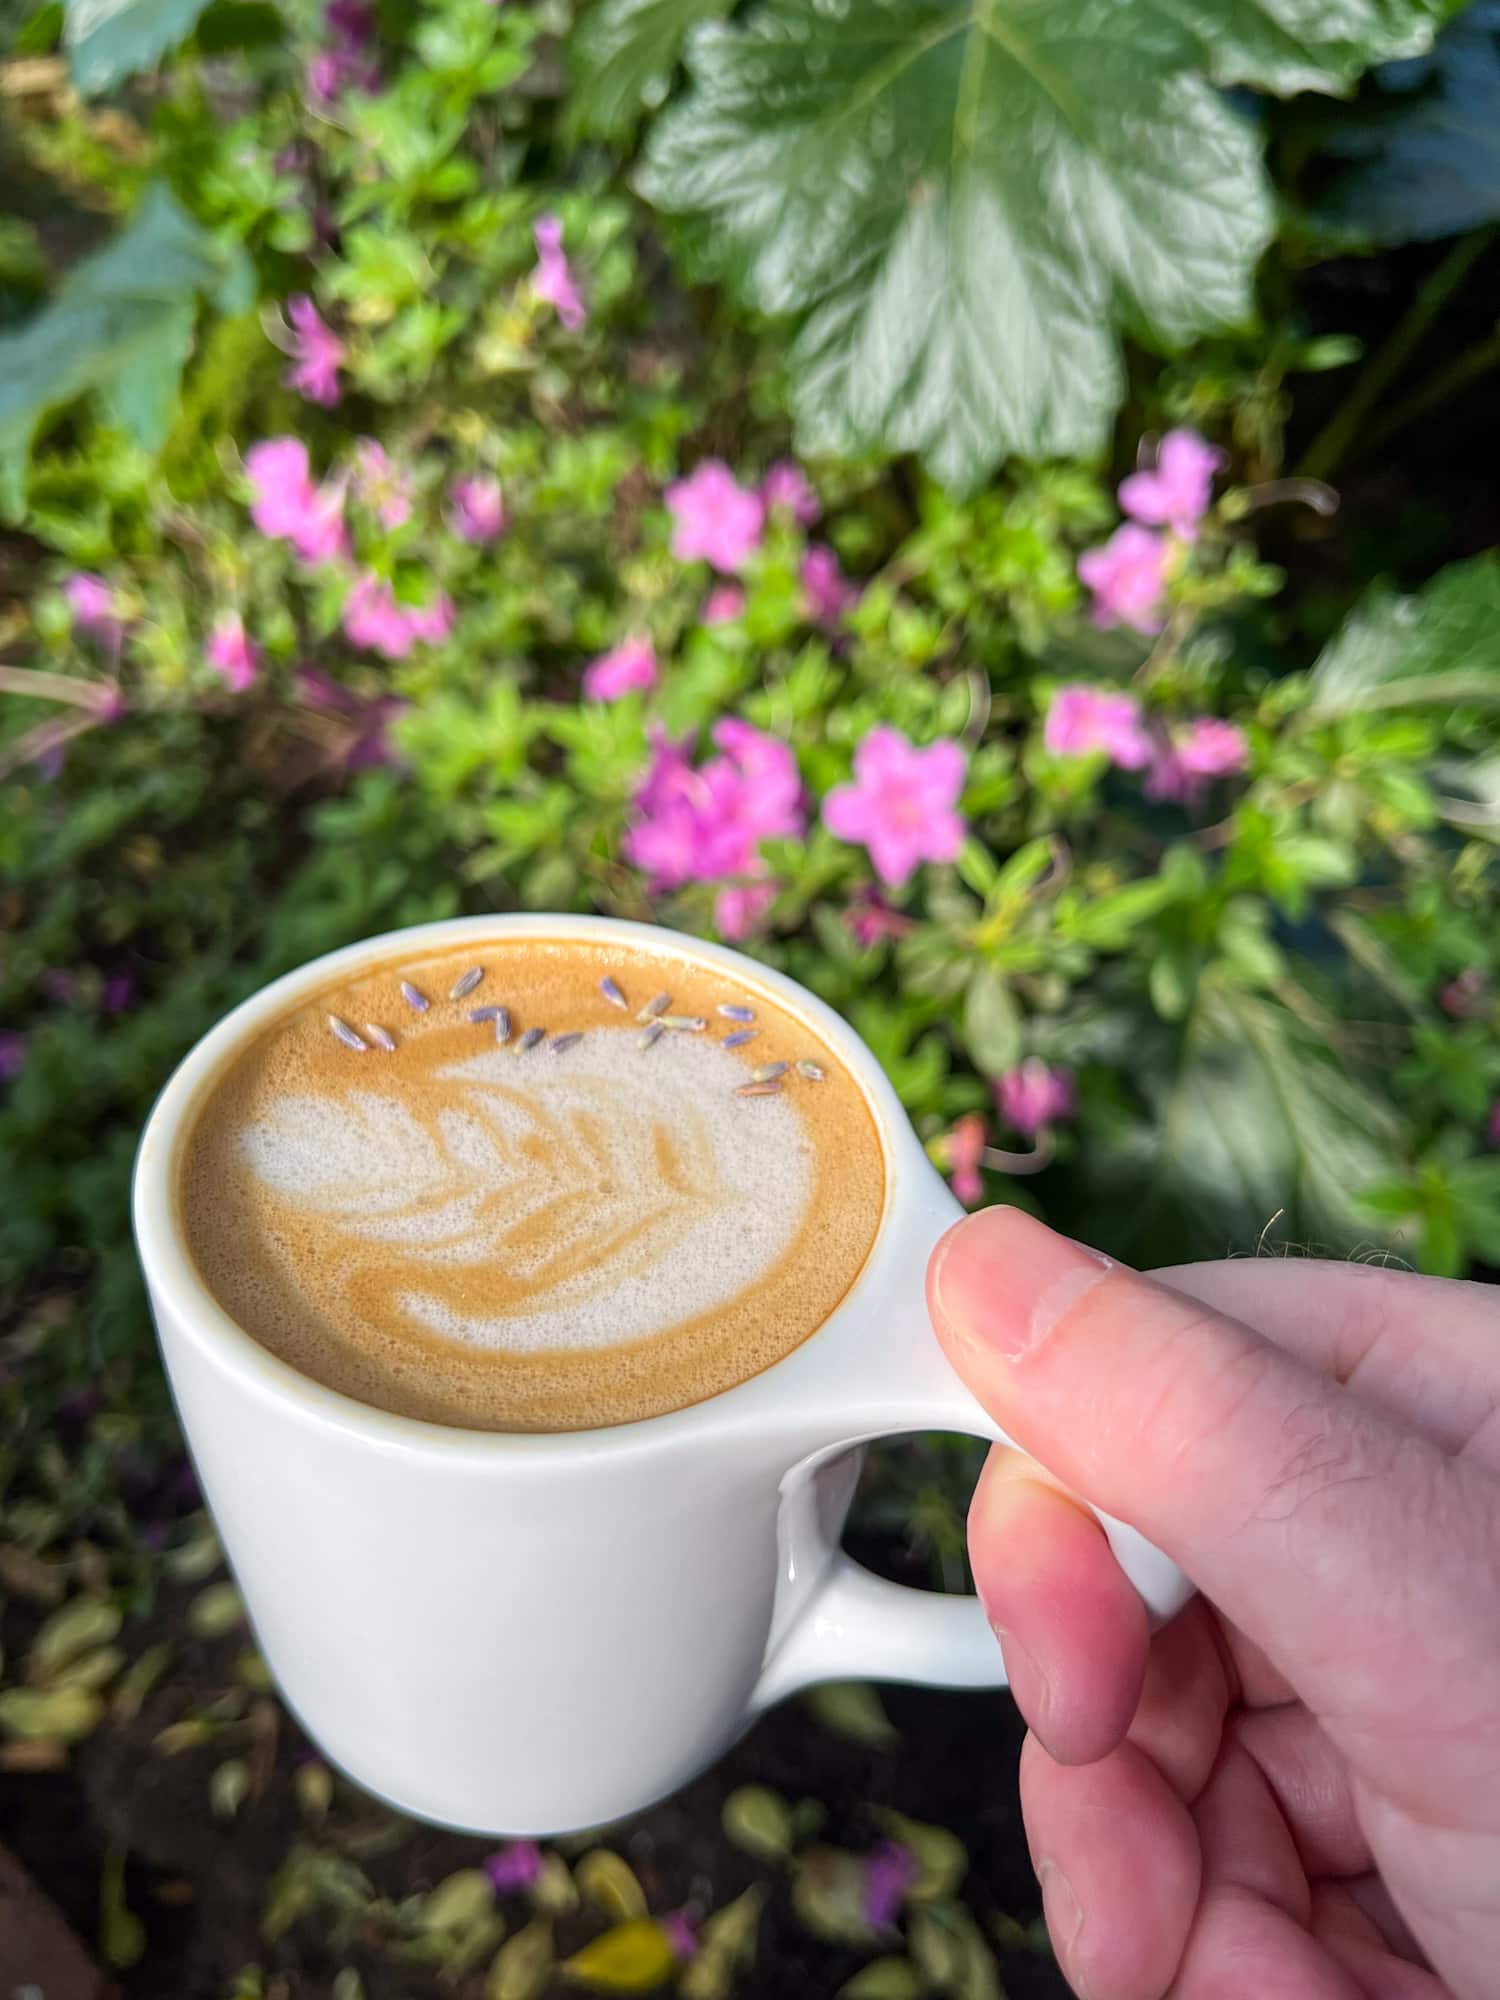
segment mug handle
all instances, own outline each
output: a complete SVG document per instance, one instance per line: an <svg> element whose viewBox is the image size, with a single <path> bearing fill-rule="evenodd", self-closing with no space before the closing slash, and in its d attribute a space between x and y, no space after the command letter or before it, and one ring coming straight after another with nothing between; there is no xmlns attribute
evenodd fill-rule
<svg viewBox="0 0 1500 2000"><path fill-rule="evenodd" d="M781 1585L795 1594L790 1620L774 1638L751 1701L756 1712L809 1685L828 1680L875 1679L954 1688L999 1688L1009 1684L1000 1649L977 1596L928 1592L882 1579L845 1554L837 1541L852 1480L835 1507L820 1504L816 1475L833 1461L879 1438L930 1430L951 1431L1019 1449L972 1395L929 1332L923 1341L897 1340L898 1366L876 1367L863 1399L877 1407L846 1411L853 1420L848 1435L822 1446L792 1468L781 1483ZM1175 1563L1131 1526L1089 1506L1103 1528L1117 1560L1146 1605L1153 1629L1176 1614L1194 1589Z"/></svg>

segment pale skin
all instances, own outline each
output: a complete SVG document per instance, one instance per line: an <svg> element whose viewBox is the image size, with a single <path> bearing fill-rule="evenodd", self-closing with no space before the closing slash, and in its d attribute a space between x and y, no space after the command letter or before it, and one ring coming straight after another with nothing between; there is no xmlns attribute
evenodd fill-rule
<svg viewBox="0 0 1500 2000"><path fill-rule="evenodd" d="M1310 1259L1247 1259L1138 1275L1006 1208L960 1222L935 1251L927 1281L933 1321L955 1368L1024 1452L993 1451L970 1512L974 1574L1029 1729L1019 1772L1028 1837L1060 1966L1083 2000L1493 2000L1500 1991L1500 1289ZM1063 1488L1136 1525L1181 1565L1202 1594L1154 1636L1098 1525Z"/></svg>

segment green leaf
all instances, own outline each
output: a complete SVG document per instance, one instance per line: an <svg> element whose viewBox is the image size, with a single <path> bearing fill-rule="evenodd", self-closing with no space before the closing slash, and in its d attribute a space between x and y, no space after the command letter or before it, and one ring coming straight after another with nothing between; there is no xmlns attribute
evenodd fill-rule
<svg viewBox="0 0 1500 2000"><path fill-rule="evenodd" d="M951 1896L957 1889L968 1869L968 1857L962 1841L947 1829L911 1819L891 1809L877 1809L873 1816L885 1832L914 1856L919 1864L920 1873L908 1892L913 1901L923 1902Z"/></svg>
<svg viewBox="0 0 1500 2000"><path fill-rule="evenodd" d="M790 357L799 429L806 449L854 455L873 445L920 453L946 483L971 488L1007 452L1040 457L1102 450L1125 385L1116 329L1125 325L1168 348L1250 316L1252 271L1272 232L1269 199L1253 132L1196 71L1192 37L1149 0L1098 8L1089 0L854 1L840 9L810 9L804 0L767 0L742 27L706 26L695 35L688 58L696 89L654 127L641 187L662 208L706 217L720 258L753 308L804 320Z"/></svg>
<svg viewBox="0 0 1500 2000"><path fill-rule="evenodd" d="M627 134L644 110L655 110L664 101L690 29L700 21L719 18L729 11L731 0L602 0L588 12L573 36L570 56L576 88L570 110L580 132L605 137Z"/></svg>
<svg viewBox="0 0 1500 2000"><path fill-rule="evenodd" d="M65 0L64 44L69 52L72 81L85 96L97 94L150 65L189 34L208 0Z"/></svg>
<svg viewBox="0 0 1500 2000"><path fill-rule="evenodd" d="M82 1654L111 1642L118 1634L123 1620L117 1607L105 1599L80 1597L51 1615L38 1631L27 1654L27 1674L32 1683L45 1684Z"/></svg>
<svg viewBox="0 0 1500 2000"><path fill-rule="evenodd" d="M100 1876L100 1949L105 1962L113 1968L123 1970L133 1967L144 1955L147 1941L144 1927L126 1903L124 1880L124 1855L119 1849L111 1849L105 1859Z"/></svg>
<svg viewBox="0 0 1500 2000"><path fill-rule="evenodd" d="M537 1918L503 1944L492 1961L486 1976L483 2000L535 2000L548 1981L554 1964L554 1955L551 1922L544 1918Z"/></svg>
<svg viewBox="0 0 1500 2000"><path fill-rule="evenodd" d="M584 1899L591 1902L608 1917L621 1920L646 1916L647 1910L646 1897L634 1872L622 1858L609 1850L600 1848L585 1854L575 1867L574 1874L578 1889Z"/></svg>
<svg viewBox="0 0 1500 2000"><path fill-rule="evenodd" d="M65 1688L46 1690L12 1688L0 1693L0 1730L25 1740L77 1741L91 1733L102 1716L102 1704L96 1691L83 1688Z"/></svg>
<svg viewBox="0 0 1500 2000"><path fill-rule="evenodd" d="M1436 31L1464 0L1356 0L1356 5L1328 5L1322 0L1164 0L1165 8L1197 36L1207 69L1220 84L1248 83L1283 96L1303 91L1343 91L1373 64L1417 55L1431 47Z"/></svg>
<svg viewBox="0 0 1500 2000"><path fill-rule="evenodd" d="M1492 551L1446 568L1416 596L1398 596L1379 586L1369 593L1319 659L1311 675L1311 699L1303 715L1313 721L1414 705L1500 707L1500 558Z"/></svg>
<svg viewBox="0 0 1500 2000"><path fill-rule="evenodd" d="M917 2000L922 1991L921 1977L909 1959L895 1956L887 1956L872 1961L838 1990L838 2000Z"/></svg>
<svg viewBox="0 0 1500 2000"><path fill-rule="evenodd" d="M1330 156L1349 163L1317 205L1316 218L1342 234L1381 246L1459 235L1500 219L1500 5L1484 0L1467 8L1441 35L1431 58L1416 77L1405 67L1356 111L1346 111L1328 122Z"/></svg>
<svg viewBox="0 0 1500 2000"><path fill-rule="evenodd" d="M670 1938L660 1924L649 1918L636 1918L610 1929L562 1962L559 1970L569 1980L608 1992L640 1993L654 1990L672 1974L677 1960Z"/></svg>
<svg viewBox="0 0 1500 2000"><path fill-rule="evenodd" d="M724 1832L735 1845L762 1859L780 1860L790 1853L794 1843L790 1811L781 1796L764 1786L746 1786L735 1789L725 1801L721 1815Z"/></svg>
<svg viewBox="0 0 1500 2000"><path fill-rule="evenodd" d="M1019 1008L1004 977L982 965L969 979L965 1004L963 1038L972 1060L981 1071L995 1076L1015 1066L1022 1055L1022 1022Z"/></svg>
<svg viewBox="0 0 1500 2000"><path fill-rule="evenodd" d="M808 1690L802 1698L819 1724L833 1733L869 1747L888 1750L899 1741L899 1733L888 1717L876 1689L868 1682L829 1682Z"/></svg>
<svg viewBox="0 0 1500 2000"><path fill-rule="evenodd" d="M27 464L33 435L45 414L92 390L100 394L106 414L146 450L154 451L163 439L192 332L198 296L220 294L231 273L225 256L161 185L147 189L125 227L111 243L73 267L52 299L17 331L0 335L0 515L18 519L24 508Z"/></svg>

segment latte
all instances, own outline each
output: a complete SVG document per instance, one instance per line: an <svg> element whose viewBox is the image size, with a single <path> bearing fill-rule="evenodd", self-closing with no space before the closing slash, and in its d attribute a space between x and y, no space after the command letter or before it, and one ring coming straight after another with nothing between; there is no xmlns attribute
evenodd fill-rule
<svg viewBox="0 0 1500 2000"><path fill-rule="evenodd" d="M378 1408L475 1430L566 1430L629 1422L701 1401L776 1363L822 1325L859 1274L879 1226L886 1184L881 1141L862 1092L815 1032L756 985L675 955L591 942L497 937L492 944L392 959L300 1001L228 1062L195 1107L181 1155L178 1200L188 1247L208 1288L243 1329L297 1371Z"/></svg>

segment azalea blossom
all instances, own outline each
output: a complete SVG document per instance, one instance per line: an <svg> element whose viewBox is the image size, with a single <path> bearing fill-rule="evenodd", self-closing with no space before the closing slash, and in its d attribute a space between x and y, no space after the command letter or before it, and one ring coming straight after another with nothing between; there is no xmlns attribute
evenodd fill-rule
<svg viewBox="0 0 1500 2000"><path fill-rule="evenodd" d="M853 898L844 913L844 924L861 948L868 949L881 940L906 935L914 928L914 920L891 908L873 888Z"/></svg>
<svg viewBox="0 0 1500 2000"><path fill-rule="evenodd" d="M1093 622L1104 629L1121 622L1146 635L1160 631L1168 546L1165 536L1131 522L1121 525L1105 544L1085 552L1078 560L1078 576L1094 595Z"/></svg>
<svg viewBox="0 0 1500 2000"><path fill-rule="evenodd" d="M256 444L245 453L245 470L252 489L251 518L260 532L271 538L289 540L305 562L325 562L349 553L343 521L344 492L337 482L316 486L310 478L308 449L299 438L279 437Z"/></svg>
<svg viewBox="0 0 1500 2000"><path fill-rule="evenodd" d="M806 831L806 814L795 759L788 746L734 717L717 722L711 734L717 753L701 765L693 764L687 743L674 743L659 731L653 733L653 760L633 799L634 821L623 842L626 859L646 873L653 893L669 892L693 880L724 883L715 918L725 937L741 936L762 918L774 893L774 885L753 879L766 873L759 844L772 838L800 838Z"/></svg>
<svg viewBox="0 0 1500 2000"><path fill-rule="evenodd" d="M1118 497L1123 511L1139 522L1168 528L1184 541L1196 540L1199 525L1211 505L1213 477L1226 463L1225 454L1188 428L1169 431L1158 445L1154 469L1137 471L1119 484Z"/></svg>
<svg viewBox="0 0 1500 2000"><path fill-rule="evenodd" d="M948 1135L946 1146L949 1183L956 1198L968 1208L983 1200L984 1188L979 1169L986 1144L985 1121L979 1113L970 1113L959 1119Z"/></svg>
<svg viewBox="0 0 1500 2000"><path fill-rule="evenodd" d="M1212 779L1241 772L1247 761L1247 743L1241 728L1217 718L1202 717L1169 738L1165 745L1156 745L1145 783L1146 795L1154 799L1191 803Z"/></svg>
<svg viewBox="0 0 1500 2000"><path fill-rule="evenodd" d="M945 862L956 858L965 837L965 824L955 805L964 784L965 760L959 744L945 739L920 750L895 729L880 725L869 732L854 755L854 782L836 788L824 800L822 821L838 838L867 847L876 873L888 886L901 886L922 861Z"/></svg>
<svg viewBox="0 0 1500 2000"><path fill-rule="evenodd" d="M795 460L781 459L772 464L761 483L760 495L767 513L785 509L799 523L806 526L816 523L822 514L821 503L801 467Z"/></svg>
<svg viewBox="0 0 1500 2000"><path fill-rule="evenodd" d="M538 218L534 226L534 238L538 260L530 282L536 296L554 307L563 325L571 331L581 328L586 319L586 309L569 261L562 247L563 225L557 215L548 213Z"/></svg>
<svg viewBox="0 0 1500 2000"><path fill-rule="evenodd" d="M12 1082L20 1073L25 1062L25 1037L18 1031L0 1031L0 1083Z"/></svg>
<svg viewBox="0 0 1500 2000"><path fill-rule="evenodd" d="M1072 1115L1075 1102L1072 1081L1068 1073L1033 1057L1002 1074L993 1085L996 1104L1002 1118L1022 1135L1033 1139L1057 1121Z"/></svg>
<svg viewBox="0 0 1500 2000"><path fill-rule="evenodd" d="M611 703L632 692L650 690L658 680L658 665L654 649L649 639L638 636L627 639L592 662L585 671L582 684L585 698Z"/></svg>
<svg viewBox="0 0 1500 2000"><path fill-rule="evenodd" d="M61 589L71 611L73 631L78 635L92 637L112 647L118 645L124 629L115 612L113 591L104 579L93 573L75 571L65 581Z"/></svg>
<svg viewBox="0 0 1500 2000"><path fill-rule="evenodd" d="M261 662L259 650L247 637L239 613L231 613L220 619L209 636L205 649L207 661L235 693L244 692L254 685L260 674Z"/></svg>
<svg viewBox="0 0 1500 2000"><path fill-rule="evenodd" d="M700 616L701 623L707 627L740 619L745 607L745 593L740 586L729 584L719 584L709 591L705 599Z"/></svg>
<svg viewBox="0 0 1500 2000"><path fill-rule="evenodd" d="M715 458L703 461L689 477L667 486L664 498L674 520L670 552L681 562L704 558L715 568L730 575L738 571L761 544L766 510L760 495L740 485L727 465Z"/></svg>
<svg viewBox="0 0 1500 2000"><path fill-rule="evenodd" d="M1059 688L1053 695L1045 721L1043 739L1046 750L1053 756L1072 757L1102 753L1122 769L1142 769L1152 760L1153 744L1143 722L1139 703L1132 695L1074 684Z"/></svg>
<svg viewBox="0 0 1500 2000"><path fill-rule="evenodd" d="M915 1857L908 1848L894 1841L886 1841L874 1850L865 1863L865 1915L869 1923L879 1931L893 1927L903 1907L908 1891L921 1872Z"/></svg>
<svg viewBox="0 0 1500 2000"><path fill-rule="evenodd" d="M392 724L406 712L410 704L395 696L384 696L371 700L362 699L317 668L304 668L297 674L297 691L307 707L341 719L348 725L338 757L347 771L397 763L401 760L389 733Z"/></svg>
<svg viewBox="0 0 1500 2000"><path fill-rule="evenodd" d="M342 398L338 373L345 351L342 343L322 319L310 295L300 294L288 299L287 317L291 330L292 365L283 379L287 385L310 401L325 407L335 407Z"/></svg>
<svg viewBox="0 0 1500 2000"><path fill-rule="evenodd" d="M363 437L355 444L353 489L383 527L389 530L404 524L411 515L410 483L405 474L398 468L378 440Z"/></svg>
<svg viewBox="0 0 1500 2000"><path fill-rule="evenodd" d="M400 606L388 581L366 570L353 579L341 613L342 629L351 644L380 653L391 660L405 659L414 642L441 643L452 630L454 611L451 600L442 593L424 607Z"/></svg>
<svg viewBox="0 0 1500 2000"><path fill-rule="evenodd" d="M538 1845L530 1839L512 1839L485 1858L482 1866L492 1885L500 1894L528 1890L535 1882L542 1869L542 1856Z"/></svg>
<svg viewBox="0 0 1500 2000"><path fill-rule="evenodd" d="M500 483L490 475L476 474L455 481L450 488L448 519L452 531L462 539L475 544L486 544L498 538L505 527L505 512Z"/></svg>
<svg viewBox="0 0 1500 2000"><path fill-rule="evenodd" d="M799 571L799 581L811 615L815 621L827 626L837 626L851 607L858 601L859 591L843 574L836 553L827 544L814 544L804 554Z"/></svg>

